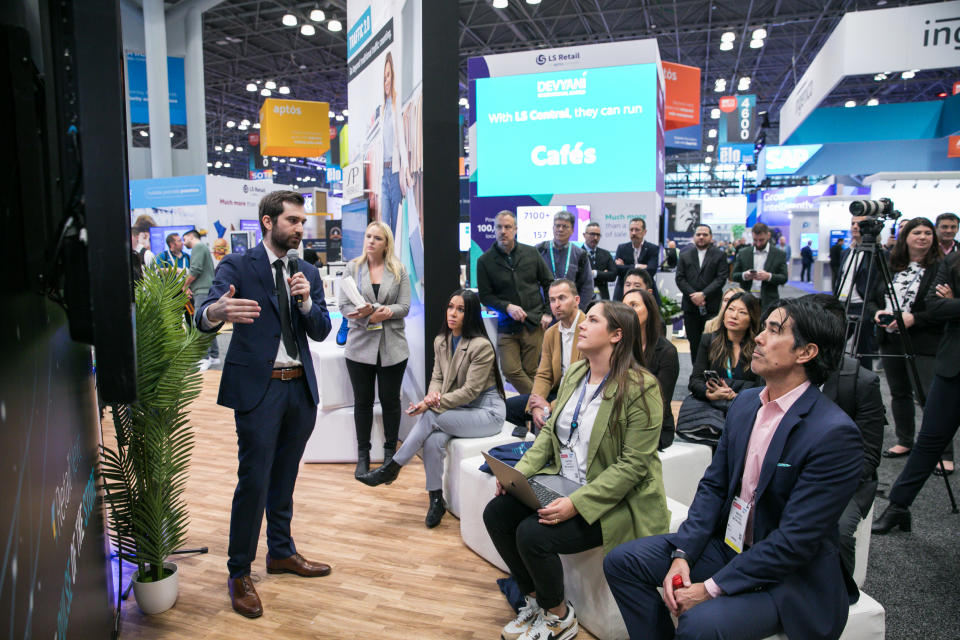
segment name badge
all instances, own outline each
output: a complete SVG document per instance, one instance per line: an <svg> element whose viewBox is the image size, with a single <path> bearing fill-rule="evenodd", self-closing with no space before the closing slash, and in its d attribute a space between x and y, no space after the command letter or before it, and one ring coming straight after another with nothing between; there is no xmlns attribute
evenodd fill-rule
<svg viewBox="0 0 960 640"><path fill-rule="evenodd" d="M752 502L745 501L736 496L730 510L724 541L728 546L738 553L742 553L744 541L746 526L752 506Z"/></svg>
<svg viewBox="0 0 960 640"><path fill-rule="evenodd" d="M378 323L376 324L368 324L366 328L367 331L371 331L382 330L383 328L382 324Z"/></svg>
<svg viewBox="0 0 960 640"><path fill-rule="evenodd" d="M580 477L580 469L575 451L569 448L563 447L560 452L561 465L564 476L582 484Z"/></svg>

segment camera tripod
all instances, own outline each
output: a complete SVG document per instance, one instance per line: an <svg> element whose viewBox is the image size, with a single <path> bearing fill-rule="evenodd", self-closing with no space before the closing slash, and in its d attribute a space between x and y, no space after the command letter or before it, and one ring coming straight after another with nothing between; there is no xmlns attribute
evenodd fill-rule
<svg viewBox="0 0 960 640"><path fill-rule="evenodd" d="M847 336L852 338L848 355L857 359L861 357L904 358L916 393L917 402L924 408L926 401L926 395L922 386L916 362L916 354L909 333L905 330L899 332L904 354L891 355L887 354L860 353L860 342L864 321L863 313L866 306L866 300L875 285L874 274L878 273L882 281L886 298L890 300L894 316L899 327L904 327L902 310L893 285L893 278L885 259L877 244L878 230L869 228L868 224L861 224L861 242L852 248L839 282L838 296L849 282L851 294L855 290L857 275L864 261L866 261L866 274L863 291L863 301L859 315L855 312L851 314L851 303L852 295L848 295L844 303L848 323ZM950 503L952 513L960 513L942 459L939 465ZM852 282L847 279L854 278Z"/></svg>

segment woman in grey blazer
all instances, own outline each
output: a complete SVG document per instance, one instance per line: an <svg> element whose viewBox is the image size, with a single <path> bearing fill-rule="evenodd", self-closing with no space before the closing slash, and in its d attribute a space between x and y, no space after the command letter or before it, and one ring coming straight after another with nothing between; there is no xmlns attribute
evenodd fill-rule
<svg viewBox="0 0 960 640"><path fill-rule="evenodd" d="M358 460L355 472L357 479L369 470L375 382L379 382L379 396L383 417L385 462L390 462L396 449L401 415L400 390L409 352L405 334L405 317L409 311L411 295L409 279L405 268L394 256L394 241L390 229L381 221L374 221L365 229L364 254L348 263L346 274L354 279L367 304L359 308L354 306L341 291L338 297L339 308L349 324L345 355L347 367L354 393L354 417L358 448Z"/></svg>
<svg viewBox="0 0 960 640"><path fill-rule="evenodd" d="M454 437L486 437L499 432L503 427L506 413L503 385L493 345L486 332L481 315L481 306L478 295L473 291L462 289L451 294L447 306L445 324L434 342L435 362L427 394L421 402L411 404L407 411L410 416L421 416L392 460L359 478L361 482L373 486L392 482L406 463L422 448L426 483L430 503L425 523L428 528L438 526L445 512L442 490L442 480L447 442Z"/></svg>

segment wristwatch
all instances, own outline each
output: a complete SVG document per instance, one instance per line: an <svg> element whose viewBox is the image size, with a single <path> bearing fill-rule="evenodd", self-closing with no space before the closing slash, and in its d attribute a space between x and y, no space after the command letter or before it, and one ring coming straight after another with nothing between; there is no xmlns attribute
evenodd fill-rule
<svg viewBox="0 0 960 640"><path fill-rule="evenodd" d="M685 552L678 548L674 550L671 554L671 559L681 559L688 560L688 556Z"/></svg>

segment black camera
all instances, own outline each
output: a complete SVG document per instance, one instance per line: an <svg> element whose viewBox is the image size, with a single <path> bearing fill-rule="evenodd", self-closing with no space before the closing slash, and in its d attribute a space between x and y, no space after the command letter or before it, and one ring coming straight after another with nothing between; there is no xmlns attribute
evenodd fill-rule
<svg viewBox="0 0 960 640"><path fill-rule="evenodd" d="M888 198L881 198L877 200L856 200L850 203L849 210L853 216L867 216L867 220L861 220L858 224L861 235L875 237L881 234L885 220L895 220L902 216L900 212L894 209L894 202Z"/></svg>

